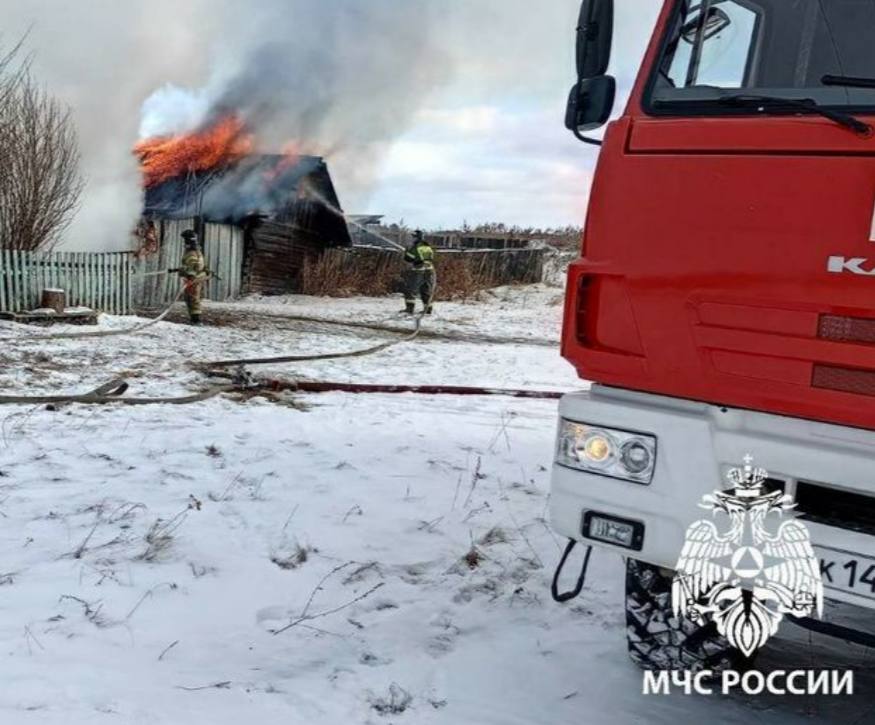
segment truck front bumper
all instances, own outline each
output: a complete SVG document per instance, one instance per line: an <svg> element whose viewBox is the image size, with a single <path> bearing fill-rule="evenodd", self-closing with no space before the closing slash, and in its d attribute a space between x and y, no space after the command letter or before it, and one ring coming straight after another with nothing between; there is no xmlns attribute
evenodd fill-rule
<svg viewBox="0 0 875 725"><path fill-rule="evenodd" d="M703 495L732 487L726 480L727 470L743 465L745 456L754 456L756 466L767 469L772 479L794 497L801 482L818 484L824 490L875 498L875 432L611 388L595 386L590 391L566 396L560 404L560 414L564 419L590 425L651 434L657 438L656 463L652 482L647 486L553 464L551 511L552 526L562 535L615 551L669 569L675 568L689 524L711 515L699 507ZM845 528L840 519L825 524L806 521L818 553L836 560L824 580L827 598L875 610L875 519L871 531L857 522ZM583 521L586 515L600 514L636 524L644 532L629 548L587 538ZM851 559L857 562L857 572L841 571ZM856 587L848 587L846 579L853 574L857 578ZM873 583L859 582L860 577L873 579ZM873 566L868 578L863 574Z"/></svg>

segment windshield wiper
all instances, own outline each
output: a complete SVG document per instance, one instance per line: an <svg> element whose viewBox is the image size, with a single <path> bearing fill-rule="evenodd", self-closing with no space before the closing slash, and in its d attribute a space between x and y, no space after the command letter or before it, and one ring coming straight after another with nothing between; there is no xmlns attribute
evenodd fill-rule
<svg viewBox="0 0 875 725"><path fill-rule="evenodd" d="M875 78L856 77L837 75L828 75L822 76L821 83L826 86L839 86L843 87L875 89Z"/></svg>
<svg viewBox="0 0 875 725"><path fill-rule="evenodd" d="M733 94L722 96L716 101L723 105L740 108L748 108L764 113L769 111L778 112L782 110L789 111L798 110L818 114L864 137L871 137L873 133L873 127L850 114L820 106L813 98L785 98L752 94Z"/></svg>

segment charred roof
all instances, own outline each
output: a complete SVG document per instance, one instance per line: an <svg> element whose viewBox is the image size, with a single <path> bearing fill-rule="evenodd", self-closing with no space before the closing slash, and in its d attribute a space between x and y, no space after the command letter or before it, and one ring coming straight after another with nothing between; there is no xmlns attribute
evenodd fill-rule
<svg viewBox="0 0 875 725"><path fill-rule="evenodd" d="M205 172L192 172L145 189L144 215L155 218L175 219L198 217L210 222L236 224L254 216L281 221L294 220L296 206L303 202L320 204L343 221L339 200L324 159L312 156L250 155L232 164Z"/></svg>

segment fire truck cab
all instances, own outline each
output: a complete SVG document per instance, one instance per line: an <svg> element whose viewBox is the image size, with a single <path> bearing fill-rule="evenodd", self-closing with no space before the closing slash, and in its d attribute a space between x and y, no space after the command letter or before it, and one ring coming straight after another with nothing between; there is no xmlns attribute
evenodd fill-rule
<svg viewBox="0 0 875 725"><path fill-rule="evenodd" d="M704 494L729 487L725 473L750 456L771 474L767 485L790 494L811 534L828 600L875 610L875 53L875 2L861 0L666 0L624 113L606 126L603 142L586 135L608 123L617 85L607 74L613 28L613 0L584 0L578 32L578 82L572 90L565 124L583 141L600 145L580 257L569 267L562 354L593 387L562 399L550 510L554 529L572 540L621 553L627 560L627 618L630 654L643 667L727 666L734 656L716 632L673 617L667 594L689 524L706 516L698 506ZM846 628L828 611L823 621L804 623L855 641L875 642L857 627Z"/></svg>

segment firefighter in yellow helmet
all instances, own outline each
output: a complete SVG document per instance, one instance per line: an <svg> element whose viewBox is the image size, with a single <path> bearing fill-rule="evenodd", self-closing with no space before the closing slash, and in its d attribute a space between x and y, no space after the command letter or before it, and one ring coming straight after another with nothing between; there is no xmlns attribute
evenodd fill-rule
<svg viewBox="0 0 875 725"><path fill-rule="evenodd" d="M192 325L201 325L203 285L208 277L204 255L200 249L196 232L192 230L186 230L181 234L185 245L185 249L178 272L185 285L184 297Z"/></svg>
<svg viewBox="0 0 875 725"><path fill-rule="evenodd" d="M434 265L435 253L432 247L426 242L422 231L416 230L414 234L414 244L407 250L404 260L412 265L407 274L407 281L405 287L405 313L414 314L417 296L422 300L425 314L432 314L433 308L433 299L435 292L436 275Z"/></svg>

